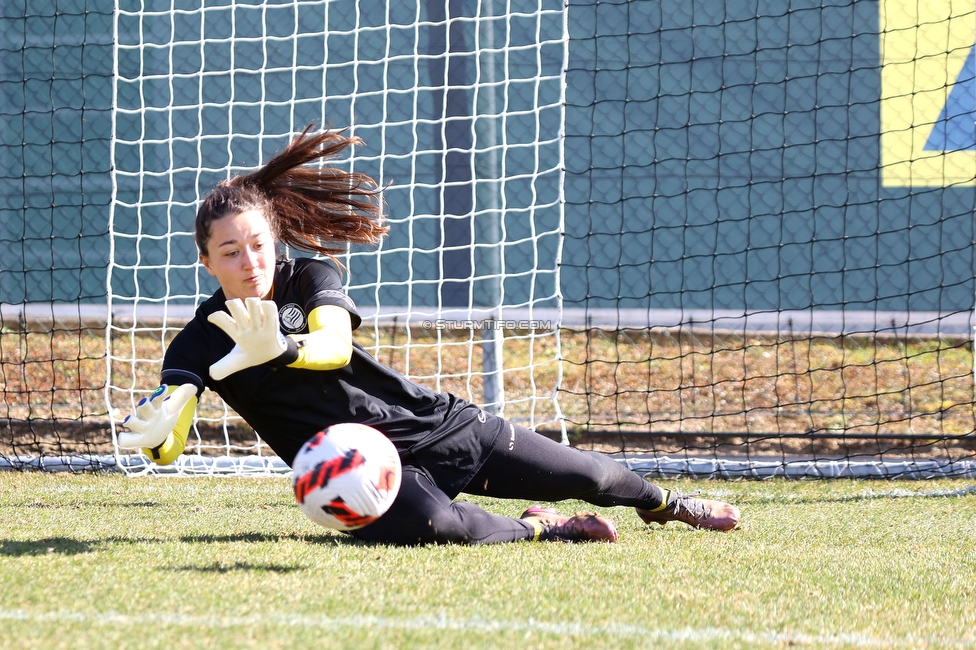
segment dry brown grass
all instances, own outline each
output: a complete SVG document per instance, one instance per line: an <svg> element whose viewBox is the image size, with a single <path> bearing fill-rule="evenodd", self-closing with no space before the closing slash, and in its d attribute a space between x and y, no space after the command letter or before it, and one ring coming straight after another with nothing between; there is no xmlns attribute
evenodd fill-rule
<svg viewBox="0 0 976 650"><path fill-rule="evenodd" d="M507 332L504 353L505 417L554 431L558 413L552 389L560 379L558 403L572 438L578 445L676 452L692 449L812 454L836 452L842 447L873 453L909 448L971 447L976 429L972 346L970 341L929 338L790 338L704 334L686 331L562 331L558 340L552 332ZM48 332L4 330L0 339L0 375L4 399L0 416L0 454L103 453L111 449L106 396L123 411L157 384L161 355L176 329L116 333L108 352L103 330L63 329ZM385 328L357 332L359 342L378 359L423 384L479 402L483 401L482 346L477 333ZM254 434L208 393L199 408L197 446L247 449L255 444ZM881 444L875 437L909 436Z"/></svg>

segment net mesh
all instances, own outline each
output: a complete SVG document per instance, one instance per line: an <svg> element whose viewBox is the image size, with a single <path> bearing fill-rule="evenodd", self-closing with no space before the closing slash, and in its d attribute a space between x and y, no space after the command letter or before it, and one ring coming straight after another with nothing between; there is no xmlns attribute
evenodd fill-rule
<svg viewBox="0 0 976 650"><path fill-rule="evenodd" d="M556 327L540 316L558 309L556 265L561 218L559 130L562 124L563 8L538 4L516 12L494 4L458 6L427 2L383 3L322 2L242 3L150 11L148 5L121 3L118 19L115 166L117 193L112 231L111 301L114 311L131 310L132 318L113 323L112 338L133 341L113 357L109 400L135 402L153 383L161 353L158 343L140 351L147 336L161 330L163 345L192 307L216 288L198 263L190 227L197 202L216 182L268 159L308 124L343 127L366 143L337 165L372 176L384 189L391 235L377 250L350 250L343 260L349 270L346 287L365 319L356 337L370 352L416 381L476 401L529 426L556 421L554 381L536 382L537 374L553 374ZM202 454L262 454L262 443L216 399L199 410L194 449ZM221 430L217 437L202 434L202 426Z"/></svg>
<svg viewBox="0 0 976 650"><path fill-rule="evenodd" d="M668 458L671 465L648 461L655 472L698 465L707 473L791 472L834 475L864 461L880 474L899 475L921 466L968 467L974 432L972 357L974 156L973 8L955 3L883 3L650 3L572 3L570 62L567 74L566 236L562 283L567 314L575 314L577 345L563 341L567 367L559 402L582 444Z"/></svg>
<svg viewBox="0 0 976 650"><path fill-rule="evenodd" d="M974 213L976 206L976 24L973 7L951 2L693 2L426 0L404 2L197 0L8 0L0 8L2 70L0 116L2 366L5 414L0 453L15 466L48 456L71 468L118 460L107 410L130 407L155 386L165 345L215 286L198 264L191 229L196 203L215 183L266 160L309 123L347 127L367 143L336 164L371 175L385 187L392 236L377 250L349 250L347 288L366 318L357 339L380 360L436 390L449 390L574 445L619 453L636 468L663 474L932 476L971 471L976 414L973 395ZM259 438L211 395L202 404L182 471L222 471L248 456L258 472L274 466Z"/></svg>

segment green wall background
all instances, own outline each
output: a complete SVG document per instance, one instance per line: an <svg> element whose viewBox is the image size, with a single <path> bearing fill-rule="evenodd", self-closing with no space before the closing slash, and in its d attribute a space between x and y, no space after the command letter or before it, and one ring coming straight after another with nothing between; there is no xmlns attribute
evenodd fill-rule
<svg viewBox="0 0 976 650"><path fill-rule="evenodd" d="M597 308L928 310L951 312L972 310L974 300L974 187L882 188L880 181L880 65L877 2L820 3L800 1L572 2L568 11L570 36L565 133L565 229L560 284L566 307ZM109 0L29 0L0 2L0 303L41 301L98 302L105 299L111 181L113 1ZM150 269L139 284L144 296L195 291L192 271L170 278ZM414 304L436 304L438 260L417 258L415 273L432 281L409 296ZM360 118L338 99L329 108L335 124ZM511 269L533 263L534 246L512 251ZM386 9L380 2L360 6L361 20L383 19ZM514 298L537 290L517 278L506 283L506 293ZM387 304L405 304L404 288L387 287L382 297ZM148 244L138 253L149 267L164 254ZM354 2L335 2L334 16L356 16ZM392 255L383 263L405 275L406 255ZM414 135L389 129L387 151ZM422 210L438 209L434 195L411 197ZM252 167L261 150L236 151L242 165ZM512 219L510 236L523 237L531 225ZM554 241L535 242L545 259L555 255ZM476 4L457 0L450 10L466 16ZM559 193L553 178L544 178L537 191ZM309 96L307 118L314 121L320 97ZM119 151L119 167L131 164L134 152ZM406 197L392 196L392 210L401 210ZM189 179L181 190L189 196L197 189ZM181 254L191 263L196 251L188 246ZM165 227L161 216L144 228ZM420 247L436 245L436 231ZM368 48L369 31L360 37Z"/></svg>

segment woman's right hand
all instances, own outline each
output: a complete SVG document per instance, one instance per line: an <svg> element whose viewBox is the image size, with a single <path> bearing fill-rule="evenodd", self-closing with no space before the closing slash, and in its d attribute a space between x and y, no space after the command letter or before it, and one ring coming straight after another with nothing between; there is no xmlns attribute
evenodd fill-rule
<svg viewBox="0 0 976 650"><path fill-rule="evenodd" d="M125 417L121 424L130 431L118 431L118 443L120 447L133 449L142 448L154 448L164 443L169 435L174 429L186 404L198 393L195 385L187 383L173 389L164 384L159 387L148 397L142 398L135 408L135 413Z"/></svg>

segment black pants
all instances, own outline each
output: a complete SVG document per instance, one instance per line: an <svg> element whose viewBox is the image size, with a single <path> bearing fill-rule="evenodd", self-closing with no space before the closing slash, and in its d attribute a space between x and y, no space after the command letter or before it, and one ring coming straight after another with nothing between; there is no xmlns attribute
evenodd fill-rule
<svg viewBox="0 0 976 650"><path fill-rule="evenodd" d="M662 490L603 454L578 450L561 444L520 426L506 423L506 434L499 436L494 449L480 470L463 492L492 497L552 502L568 499L580 499L598 506L634 506L653 510L663 502ZM492 514L470 503L454 501L439 488L422 468L404 466L401 486L397 498L388 512L374 523L351 533L354 537L367 541L400 545L439 543L457 543L470 544L508 542L530 539L535 532L533 527L518 519Z"/></svg>

